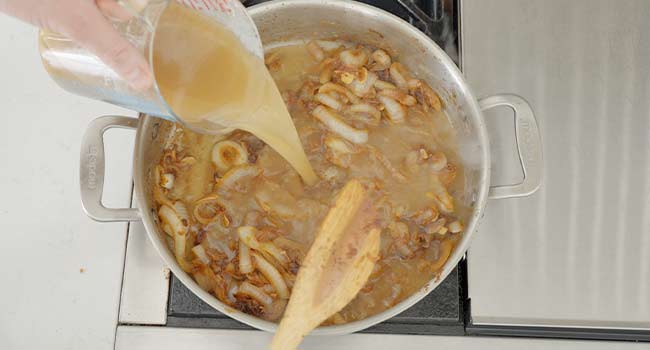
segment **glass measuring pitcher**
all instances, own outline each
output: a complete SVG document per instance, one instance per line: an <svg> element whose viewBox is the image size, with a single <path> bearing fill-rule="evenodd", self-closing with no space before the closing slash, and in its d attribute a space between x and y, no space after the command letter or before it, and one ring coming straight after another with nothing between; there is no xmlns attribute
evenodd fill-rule
<svg viewBox="0 0 650 350"><path fill-rule="evenodd" d="M43 63L48 73L58 85L69 92L107 102L151 115L178 122L183 122L170 106L161 93L154 73L154 83L150 89L143 91L137 91L96 56L73 41L59 34L41 30L39 34L39 46ZM149 0L145 6L138 10L133 6L128 6L128 1L117 1L135 16L126 21L111 20L113 26L145 56L153 70L154 39L159 20L172 1L199 12L213 19L234 34L245 48L255 56L263 59L263 51L257 28L241 3L237 0ZM215 129L208 132L216 133L220 131ZM197 130L205 132L209 130Z"/></svg>

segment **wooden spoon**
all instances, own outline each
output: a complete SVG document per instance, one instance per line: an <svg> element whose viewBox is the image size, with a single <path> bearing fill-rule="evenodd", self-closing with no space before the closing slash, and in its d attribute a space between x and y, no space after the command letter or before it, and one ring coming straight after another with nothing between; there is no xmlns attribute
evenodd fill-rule
<svg viewBox="0 0 650 350"><path fill-rule="evenodd" d="M371 273L378 258L380 243L380 230L376 222L377 214L368 195L367 189L356 179L347 183L338 196L335 203L323 221L314 242L306 256L300 269L286 310L271 344L271 350L294 350L308 333L348 304L365 284Z"/></svg>

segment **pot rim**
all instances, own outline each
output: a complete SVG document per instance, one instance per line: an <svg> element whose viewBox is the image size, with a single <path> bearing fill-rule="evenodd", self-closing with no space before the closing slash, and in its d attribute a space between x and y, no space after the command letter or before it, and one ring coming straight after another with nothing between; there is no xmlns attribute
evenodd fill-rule
<svg viewBox="0 0 650 350"><path fill-rule="evenodd" d="M419 30L395 15L381 9L363 3L346 0L284 0L258 4L248 9L250 15L254 18L257 13L279 9L288 5L309 6L320 6L325 5L346 10L356 11L380 17L382 21L387 21L405 28L410 35L418 39L426 49L434 54L449 71L460 91L467 99L467 112L473 114L482 150L482 162L478 193L471 218L460 241L447 261L439 275L431 280L419 290L397 304L379 313L364 319L338 325L319 327L312 331L309 335L340 335L360 331L386 320L404 311L425 297L443 281L456 266L465 253L482 217L488 197L491 164L489 139L481 110L477 101L465 82L458 67L436 43ZM269 332L275 332L278 324L252 316L230 307L220 301L214 296L204 290L184 271L180 267L166 245L165 241L159 237L155 223L147 217L147 213L143 213L142 220L150 240L159 254L175 276L197 296L212 307L230 317L257 329ZM154 117L144 116L140 121L136 136L136 152L134 158L134 180L138 208L147 208L145 185L146 174L136 170L142 168L140 162L144 160L143 149L149 145L143 126Z"/></svg>

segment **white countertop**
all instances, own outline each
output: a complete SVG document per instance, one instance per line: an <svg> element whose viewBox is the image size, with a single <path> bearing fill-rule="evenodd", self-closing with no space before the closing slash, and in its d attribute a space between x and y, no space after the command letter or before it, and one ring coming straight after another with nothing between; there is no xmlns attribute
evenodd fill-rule
<svg viewBox="0 0 650 350"><path fill-rule="evenodd" d="M126 236L126 224L99 224L86 217L80 205L78 172L80 141L86 126L93 118L103 114L134 114L106 104L71 95L56 86L43 69L38 54L36 29L0 14L0 105L2 109L2 128L0 132L0 196L0 221L2 225L0 264L3 268L0 300L0 349L113 349ZM117 131L107 135L107 159L106 204L124 206L130 203L130 178L133 135L125 131Z"/></svg>
<svg viewBox="0 0 650 350"><path fill-rule="evenodd" d="M413 350L432 350L436 349L453 350L521 350L636 350L647 349L647 344L630 342L610 342L577 340L510 338L503 337L449 336L434 336L367 334L358 333L344 336L318 336L308 337L299 348L313 350L392 350L396 349ZM232 350L265 350L272 336L265 332L247 331L175 328L165 327L143 327L123 326L118 329L118 339L116 343L116 350L175 350L180 349L203 350L225 349Z"/></svg>

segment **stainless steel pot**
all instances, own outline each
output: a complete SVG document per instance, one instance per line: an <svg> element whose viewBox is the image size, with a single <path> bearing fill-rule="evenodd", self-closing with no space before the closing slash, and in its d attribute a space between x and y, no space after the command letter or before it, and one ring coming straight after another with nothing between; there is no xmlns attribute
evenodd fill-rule
<svg viewBox="0 0 650 350"><path fill-rule="evenodd" d="M268 2L251 8L250 13L259 29L265 47L297 40L338 37L357 42L374 45L387 49L416 74L436 89L443 99L450 119L458 134L461 156L465 170L465 193L458 199L473 209L465 234L438 277L432 280L419 291L388 310L363 320L341 325L317 328L314 334L341 334L359 331L396 315L422 299L445 278L463 256L478 226L488 199L499 199L526 196L535 192L540 187L542 165L541 142L537 124L531 109L524 99L515 95L497 95L478 100L474 97L459 71L445 52L426 36L404 21L386 12L358 2L339 0L296 0ZM85 212L96 221L143 221L151 241L172 272L192 291L215 309L253 327L274 332L276 324L248 315L228 307L212 295L204 291L178 265L164 238L164 234L158 226L151 194L151 176L153 167L158 163L170 124L160 119L142 115L138 119L116 116L101 117L92 122L85 134L82 147L80 178L82 200ZM104 176L103 132L114 127L137 129L133 174L138 208L110 209L102 206L101 199ZM507 106L514 110L516 123L515 131L519 156L525 177L521 183L509 186L490 187L490 146L482 111L498 106Z"/></svg>

